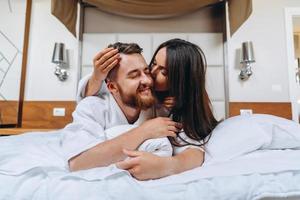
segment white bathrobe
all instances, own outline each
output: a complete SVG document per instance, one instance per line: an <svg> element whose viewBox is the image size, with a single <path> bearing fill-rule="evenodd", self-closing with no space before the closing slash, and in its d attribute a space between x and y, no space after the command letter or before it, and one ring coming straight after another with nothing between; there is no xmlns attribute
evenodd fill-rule
<svg viewBox="0 0 300 200"><path fill-rule="evenodd" d="M135 125L130 125L114 98L109 92L99 97L87 97L80 102L73 113L73 122L64 128L61 141L63 150L66 160L67 160L95 146L100 143L113 138L141 124L150 115L145 112L142 117L133 124ZM151 152L161 156L171 156L173 152L171 144L167 138L158 138L145 141L138 149L142 151Z"/></svg>

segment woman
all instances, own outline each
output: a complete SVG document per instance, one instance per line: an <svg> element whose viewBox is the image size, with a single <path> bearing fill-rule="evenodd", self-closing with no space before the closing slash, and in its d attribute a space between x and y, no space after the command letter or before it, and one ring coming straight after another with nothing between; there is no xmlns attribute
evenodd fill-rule
<svg viewBox="0 0 300 200"><path fill-rule="evenodd" d="M198 141L204 141L218 123L214 117L210 105L210 101L205 86L206 63L204 54L200 48L194 44L180 39L172 39L161 44L155 52L150 64L151 73L154 80L154 87L156 95L163 105L170 109L170 113L173 119L174 120L182 123L186 135L191 139Z"/></svg>
<svg viewBox="0 0 300 200"><path fill-rule="evenodd" d="M157 112L157 116L168 115L175 121L182 123L184 134L178 134L177 139L169 139L174 146L184 146L187 148L180 148L181 152L175 152L175 156L164 158L145 152L123 150L123 152L133 159L118 162L117 167L128 170L133 176L140 180L157 178L182 172L196 167L202 164L204 157L203 151L199 151L199 146L203 146L208 140L211 132L218 123L214 117L210 106L210 102L205 87L205 80L206 66L205 57L201 49L196 45L180 39L173 39L163 43L157 48L149 65L154 82L154 88L158 101ZM99 82L103 81L111 69L117 65L119 56L117 49L105 49L96 56L94 60L94 72L87 85L86 91L83 92L85 96L96 94L99 90Z"/></svg>

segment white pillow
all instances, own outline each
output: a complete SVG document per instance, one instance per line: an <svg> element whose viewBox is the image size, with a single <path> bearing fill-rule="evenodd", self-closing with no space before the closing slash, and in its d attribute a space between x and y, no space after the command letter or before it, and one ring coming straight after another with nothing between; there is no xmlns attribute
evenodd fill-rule
<svg viewBox="0 0 300 200"><path fill-rule="evenodd" d="M168 156L172 156L173 151L172 146L168 139L166 138L159 138L155 139L150 139L143 142L138 148L139 151L143 151L150 152L159 156L163 156L167 157ZM110 128L105 130L106 136L106 137L108 140L116 137L132 129L137 127L136 125L132 125L126 124L128 125L121 125Z"/></svg>
<svg viewBox="0 0 300 200"><path fill-rule="evenodd" d="M299 149L300 147L300 124L294 121L279 117L271 115L261 114L256 114L252 116L251 117L251 121L252 120L260 126L270 138L270 142L265 144L262 148L263 149L295 149Z"/></svg>
<svg viewBox="0 0 300 200"><path fill-rule="evenodd" d="M249 116L237 116L225 120L221 123L213 130L211 138L205 147L205 163L218 162L232 159L239 156L249 153L253 151L266 149L270 150L275 149L300 149L300 125L293 121L271 115L261 114L254 114Z"/></svg>
<svg viewBox="0 0 300 200"><path fill-rule="evenodd" d="M234 158L256 150L263 146L268 139L262 128L256 123L247 116L237 116L225 120L218 125L213 131L211 137L209 141L205 146L205 165L213 162L219 162L229 160Z"/></svg>

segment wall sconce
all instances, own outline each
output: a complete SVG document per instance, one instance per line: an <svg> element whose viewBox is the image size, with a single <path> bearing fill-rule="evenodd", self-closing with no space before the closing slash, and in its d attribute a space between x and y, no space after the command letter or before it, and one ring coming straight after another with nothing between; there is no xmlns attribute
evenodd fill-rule
<svg viewBox="0 0 300 200"><path fill-rule="evenodd" d="M296 72L296 81L300 86L300 68L298 68L298 70Z"/></svg>
<svg viewBox="0 0 300 200"><path fill-rule="evenodd" d="M68 73L66 69L62 69L64 68L68 67L67 66L68 61L64 43L55 43L55 44L52 57L52 63L54 63L58 66L56 66L54 74L57 76L60 81L65 81L68 77Z"/></svg>
<svg viewBox="0 0 300 200"><path fill-rule="evenodd" d="M300 85L300 58L297 58L297 65L296 72L295 77L296 75L296 83Z"/></svg>
<svg viewBox="0 0 300 200"><path fill-rule="evenodd" d="M239 76L241 80L246 80L252 75L251 64L255 62L254 52L253 50L253 46L251 41L246 41L248 42L243 42L242 45L241 54L241 58L240 63L242 64L242 68Z"/></svg>

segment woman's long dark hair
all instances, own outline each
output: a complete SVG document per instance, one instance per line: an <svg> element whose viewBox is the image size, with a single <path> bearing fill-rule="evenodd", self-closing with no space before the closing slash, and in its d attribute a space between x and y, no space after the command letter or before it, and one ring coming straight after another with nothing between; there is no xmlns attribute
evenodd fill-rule
<svg viewBox="0 0 300 200"><path fill-rule="evenodd" d="M167 57L166 62L166 66L168 69L169 95L175 97L175 104L170 113L174 121L181 122L186 135L191 139L203 142L204 145L209 139L212 131L218 123L213 114L211 107L211 103L205 87L206 81L206 70L207 66L205 56L202 50L196 45L187 41L179 39L172 39L161 44L156 50L150 63L150 68L158 51L166 46ZM180 146L174 139L170 139L173 145ZM184 141L188 144L191 143Z"/></svg>

